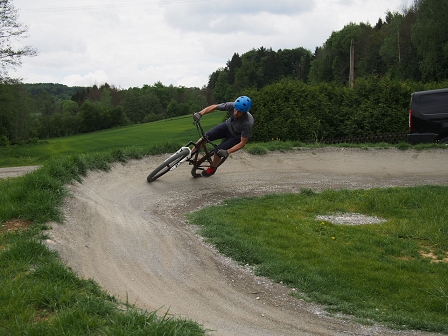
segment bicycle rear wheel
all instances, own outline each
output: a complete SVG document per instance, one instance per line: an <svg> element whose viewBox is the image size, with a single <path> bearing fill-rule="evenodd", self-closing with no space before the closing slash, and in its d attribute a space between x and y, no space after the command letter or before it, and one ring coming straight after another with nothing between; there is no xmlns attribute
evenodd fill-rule
<svg viewBox="0 0 448 336"><path fill-rule="evenodd" d="M175 166L191 152L186 148L185 148L180 151L174 154L167 159L151 173L148 176L146 181L151 182L155 180L168 172Z"/></svg>
<svg viewBox="0 0 448 336"><path fill-rule="evenodd" d="M195 178L201 177L203 171L210 167L213 161L214 151L209 151L211 152L206 153L203 157L196 161L194 165L191 170L191 175ZM221 160L219 164L218 163L218 167L223 164L226 159L227 158L221 158Z"/></svg>

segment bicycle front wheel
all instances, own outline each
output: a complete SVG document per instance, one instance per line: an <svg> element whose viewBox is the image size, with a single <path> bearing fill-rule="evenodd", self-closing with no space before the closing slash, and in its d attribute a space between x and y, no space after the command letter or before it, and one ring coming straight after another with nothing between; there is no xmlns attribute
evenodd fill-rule
<svg viewBox="0 0 448 336"><path fill-rule="evenodd" d="M150 174L148 176L146 181L151 182L155 180L168 172L179 163L183 159L190 153L189 149L185 148L184 148L167 159Z"/></svg>

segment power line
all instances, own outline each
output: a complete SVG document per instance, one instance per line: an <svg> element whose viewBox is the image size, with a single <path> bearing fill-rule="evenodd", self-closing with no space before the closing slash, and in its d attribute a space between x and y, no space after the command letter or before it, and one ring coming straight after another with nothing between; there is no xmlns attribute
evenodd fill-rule
<svg viewBox="0 0 448 336"><path fill-rule="evenodd" d="M142 6L165 5L180 3L189 3L209 1L211 0L174 0L172 1L164 0L161 1L151 1L136 3L111 4L100 5L84 6L57 7L40 8L20 9L20 12L49 12L64 11L87 10L94 10L103 9L118 8L133 7Z"/></svg>

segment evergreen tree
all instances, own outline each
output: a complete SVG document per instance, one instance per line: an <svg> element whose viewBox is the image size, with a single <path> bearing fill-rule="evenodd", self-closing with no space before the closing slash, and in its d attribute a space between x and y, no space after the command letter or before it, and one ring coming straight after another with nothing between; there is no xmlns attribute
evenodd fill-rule
<svg viewBox="0 0 448 336"><path fill-rule="evenodd" d="M448 0L418 0L414 3L417 9L417 19L415 24L412 29L412 40L422 58L420 69L424 80L427 81L439 81L448 78Z"/></svg>

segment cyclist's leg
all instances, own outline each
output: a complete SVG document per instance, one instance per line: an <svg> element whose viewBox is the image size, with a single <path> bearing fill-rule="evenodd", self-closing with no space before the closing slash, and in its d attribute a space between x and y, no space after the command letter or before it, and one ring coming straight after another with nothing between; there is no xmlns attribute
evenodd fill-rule
<svg viewBox="0 0 448 336"><path fill-rule="evenodd" d="M192 157L199 151L203 148L204 144L204 139L202 136L195 144L193 148L191 153L191 157Z"/></svg>
<svg viewBox="0 0 448 336"><path fill-rule="evenodd" d="M220 149L224 149L227 150L231 148L237 144L241 141L240 139L232 136L229 136L231 137L225 139L215 148L215 152L212 165L215 167L218 167L221 162L221 158L216 154L216 151Z"/></svg>
<svg viewBox="0 0 448 336"><path fill-rule="evenodd" d="M213 141L220 139L224 139L228 138L230 133L228 130L226 123L224 122L212 128L210 131L206 132L206 137L207 135L208 140Z"/></svg>
<svg viewBox="0 0 448 336"><path fill-rule="evenodd" d="M217 125L210 130L210 131L206 132L207 139L210 141L215 141L219 139L224 139L223 141L229 137L230 136L231 136L227 126L225 122L222 123ZM212 167L216 167L219 165L220 161L220 157L216 155L216 149L215 151L212 162Z"/></svg>
<svg viewBox="0 0 448 336"><path fill-rule="evenodd" d="M202 172L202 176L210 176L215 173L217 168L225 161L219 157L216 153L219 149L230 149L233 145L229 142L232 137L232 135L227 127L225 122L216 126L206 133L207 139L213 141L220 139L224 140L214 149L213 154L212 162L210 163L210 167L206 170Z"/></svg>
<svg viewBox="0 0 448 336"><path fill-rule="evenodd" d="M208 177L214 174L219 166L227 159L225 158L221 158L221 157L217 155L217 151L221 149L225 149L226 150L234 146L240 142L240 139L234 137L230 137L232 138L225 139L215 148L213 154L213 158L209 168L206 170L202 172L202 176L207 177Z"/></svg>

